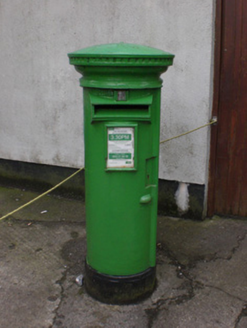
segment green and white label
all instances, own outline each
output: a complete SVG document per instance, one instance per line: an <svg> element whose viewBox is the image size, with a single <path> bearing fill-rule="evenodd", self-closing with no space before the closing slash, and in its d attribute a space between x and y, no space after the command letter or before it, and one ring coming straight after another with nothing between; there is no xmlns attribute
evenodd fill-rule
<svg viewBox="0 0 247 328"><path fill-rule="evenodd" d="M107 133L107 143L108 143L107 147L108 151L107 162L107 168L134 168L134 128L130 127L114 127L112 128L108 128Z"/></svg>

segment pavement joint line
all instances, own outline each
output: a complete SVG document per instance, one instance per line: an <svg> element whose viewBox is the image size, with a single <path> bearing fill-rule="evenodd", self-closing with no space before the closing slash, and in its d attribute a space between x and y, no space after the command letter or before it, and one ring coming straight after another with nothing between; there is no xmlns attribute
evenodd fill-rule
<svg viewBox="0 0 247 328"><path fill-rule="evenodd" d="M241 237L237 238L237 245L231 249L230 254L229 256L225 257L218 257L216 252L214 255L215 255L211 260L207 261L208 263L212 261L222 260L226 261L230 261L241 246L242 243L245 239L247 235L247 233L246 233Z"/></svg>
<svg viewBox="0 0 247 328"><path fill-rule="evenodd" d="M200 258L195 258L192 263L187 263L189 264L184 265L179 262L176 257L166 244L162 244L161 246L167 257L171 260L171 264L177 267L177 274L180 279L181 275L185 276L187 279L191 279L188 275L187 277L186 271L188 271L199 263L208 263L218 261L218 260L229 261L232 259L236 251L240 248L241 244L245 239L247 235L247 231L242 237L238 237L237 240L237 245L231 249L229 256L223 257L217 256L217 252L213 254L211 258L210 259Z"/></svg>
<svg viewBox="0 0 247 328"><path fill-rule="evenodd" d="M184 277L188 281L190 282L193 296L187 299L188 301L193 298L195 294L194 291L195 285L201 286L201 288L211 288L223 293L232 298L240 301L245 303L247 301L237 296L233 295L218 287L201 283L201 282L196 280L196 277L194 278L190 276L190 272L191 266L190 264L186 265L182 265L178 260L173 252L169 248L166 244L162 244L161 246L165 254L171 261L171 265L177 267L177 276L180 278ZM243 234L245 235L237 237L237 245L230 250L231 255L226 258L217 257L217 253L214 254L213 258L207 260L207 263L213 262L219 260L230 261L234 255L236 251L240 248L241 244L245 239L247 235L247 233ZM160 307L169 301L169 297L168 299L160 300L155 303L157 307L153 309L156 313L157 317ZM206 259L198 259L193 262L192 266L196 266L197 263L204 262ZM180 298L183 303L183 294L178 297L172 298L168 305L172 304L172 301ZM161 305L156 304L161 301ZM154 319L151 323L153 324ZM153 326L151 324L150 328Z"/></svg>
<svg viewBox="0 0 247 328"><path fill-rule="evenodd" d="M242 308L240 313L237 318L235 322L234 328L238 328L238 324L240 323L242 318L247 316L247 302Z"/></svg>
<svg viewBox="0 0 247 328"><path fill-rule="evenodd" d="M222 293L226 295L247 305L245 300L237 296L233 295L218 287L201 283L200 281L197 281L196 277L190 277L191 264L183 265L179 262L174 253L170 250L168 246L163 243L161 246L166 256L171 260L170 264L177 267L177 275L179 278L183 278L188 281L190 286L187 287L187 294L180 295L176 297L171 298L161 299L154 303L153 306L145 310L148 317L148 328L152 328L158 315L161 310L170 305L175 304L179 305L183 303L191 300L195 295L194 289L198 286L203 289L210 288ZM242 236L237 238L237 245L232 249L229 257L220 259L227 261L231 260L235 252L240 248L241 244L246 237L247 233ZM242 317L247 315L247 311L243 306L241 312L236 320L235 328L236 328ZM217 253L215 253L213 257L207 261L208 263L216 261L221 258L216 258ZM201 259L193 261L193 266L200 262L205 261L204 259ZM246 315L243 315L243 312L246 313Z"/></svg>
<svg viewBox="0 0 247 328"><path fill-rule="evenodd" d="M173 304L179 305L189 301L194 298L195 294L194 290L196 286L200 286L203 288L205 287L201 283L196 281L190 276L186 266L182 265L176 258L174 254L171 254L171 252L166 245L161 245L164 246L165 254L171 261L170 265L176 267L177 275L178 278L188 282L188 284L185 288L185 293L177 296L165 298L161 298L152 304L150 308L144 309L148 319L148 328L152 328L155 321L160 311Z"/></svg>
<svg viewBox="0 0 247 328"><path fill-rule="evenodd" d="M59 303L56 308L55 308L53 312L54 312L54 316L53 320L52 325L49 326L49 328L53 328L56 323L56 321L58 318L58 312L62 304L63 300L65 296L64 293L65 293L65 289L63 285L66 280L67 280L67 276L70 269L70 268L68 265L62 273L62 275L61 279L57 280L56 283L57 284L59 285L61 289L60 294L60 299Z"/></svg>
<svg viewBox="0 0 247 328"><path fill-rule="evenodd" d="M247 301L247 300L241 298L237 296L233 295L229 293L223 289L216 286L205 284L203 284L204 287L214 289L218 291L223 293L232 298L241 301L239 302L243 302L246 303Z"/></svg>
<svg viewBox="0 0 247 328"><path fill-rule="evenodd" d="M189 287L187 289L187 293L177 296L166 298L165 299L161 298L159 300L152 304L152 306L144 310L148 318L148 328L152 328L155 321L160 311L165 309L166 307L174 304L179 305L189 301L195 296L193 284L191 283Z"/></svg>
<svg viewBox="0 0 247 328"><path fill-rule="evenodd" d="M231 254L228 260L231 260L234 255L241 246L242 242L245 240L247 233L245 233L241 238L240 235L237 239L237 246L232 248L231 253Z"/></svg>
<svg viewBox="0 0 247 328"><path fill-rule="evenodd" d="M247 316L247 307L246 300L240 298L227 292L220 288L215 286L204 284L203 284L195 279L189 278L191 279L184 277L190 282L190 286L187 289L188 293L185 293L182 295L177 296L169 298L162 299L162 298L157 301L149 308L145 309L145 313L147 314L148 320L148 328L152 328L155 321L160 311L165 309L166 306L169 306L173 304L179 305L189 301L195 296L194 287L195 289L196 285L200 286L202 289L207 288L215 289L216 290L223 293L232 298L240 301L244 303L242 307L241 311L235 322L236 322L234 328L237 328L238 323L241 321L241 318Z"/></svg>
<svg viewBox="0 0 247 328"><path fill-rule="evenodd" d="M19 219L12 217L10 217L8 221L4 221L7 222L10 224L13 223L22 223L27 224L32 223L32 225L36 224L45 225L66 225L70 226L77 225L81 226L84 225L85 227L85 221L63 221L53 220L55 221L48 220L50 221L31 219L30 220L24 219Z"/></svg>

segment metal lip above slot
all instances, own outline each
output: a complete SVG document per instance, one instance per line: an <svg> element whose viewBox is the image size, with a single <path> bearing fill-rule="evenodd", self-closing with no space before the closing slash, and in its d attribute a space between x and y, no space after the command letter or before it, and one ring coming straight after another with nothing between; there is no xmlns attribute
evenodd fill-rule
<svg viewBox="0 0 247 328"><path fill-rule="evenodd" d="M126 101L118 101L115 99L107 99L98 97L94 95L90 95L91 109L91 114L92 122L97 121L113 121L111 120L119 121L123 121L127 120L132 121L142 121L151 122L151 106L153 102L153 96L151 95L133 99L130 99Z"/></svg>

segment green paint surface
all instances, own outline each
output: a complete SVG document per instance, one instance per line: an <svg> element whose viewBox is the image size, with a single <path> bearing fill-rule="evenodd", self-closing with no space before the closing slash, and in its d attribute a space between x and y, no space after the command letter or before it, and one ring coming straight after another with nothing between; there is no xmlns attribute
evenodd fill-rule
<svg viewBox="0 0 247 328"><path fill-rule="evenodd" d="M75 65L76 70L82 74L81 84L84 88L84 128L85 150L85 185L87 244L87 263L100 273L125 276L139 273L155 266L156 250L158 175L160 117L160 91L162 83L160 76L171 65L174 56L153 48L120 43L105 46L96 46L69 54L71 64ZM107 167L108 148L111 141L124 146L124 142L133 142L134 151L134 162L133 167L124 166ZM131 153L123 148L116 152L111 153L111 160L131 159ZM110 128L124 128L135 131L133 141L129 132L107 135Z"/></svg>

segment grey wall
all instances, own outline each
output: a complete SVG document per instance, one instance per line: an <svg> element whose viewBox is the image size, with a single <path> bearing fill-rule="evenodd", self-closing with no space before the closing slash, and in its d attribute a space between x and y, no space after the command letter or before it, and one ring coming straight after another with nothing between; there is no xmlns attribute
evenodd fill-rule
<svg viewBox="0 0 247 328"><path fill-rule="evenodd" d="M0 94L0 158L62 166L79 167L83 166L83 134L82 91L79 85L79 75L68 62L67 53L89 46L102 43L121 42L137 43L155 47L176 54L174 65L165 73L162 100L161 140L186 131L209 121L211 110L211 95L212 79L211 74L213 37L213 0L95 0L38 0L0 0ZM161 146L160 168L160 178L202 184L206 183L208 147L208 128L182 138L172 141Z"/></svg>

